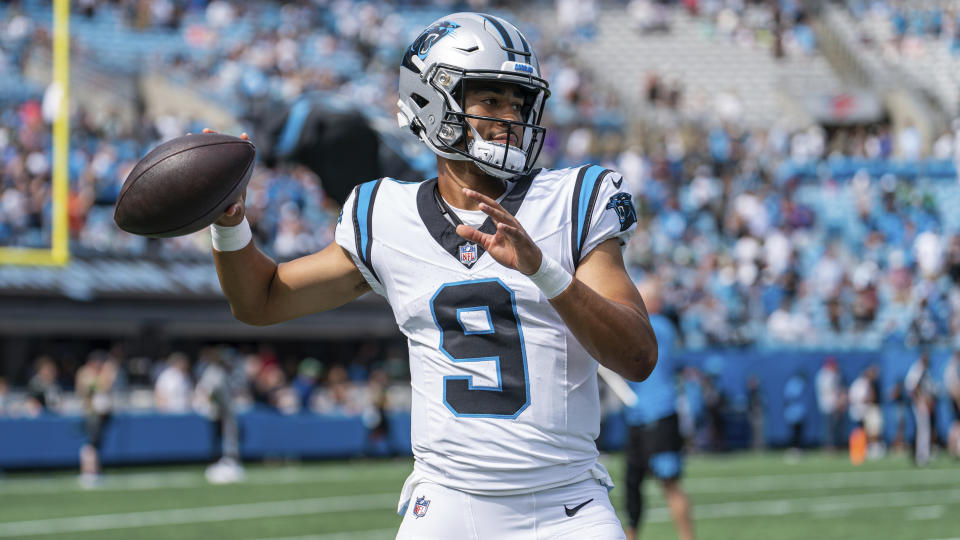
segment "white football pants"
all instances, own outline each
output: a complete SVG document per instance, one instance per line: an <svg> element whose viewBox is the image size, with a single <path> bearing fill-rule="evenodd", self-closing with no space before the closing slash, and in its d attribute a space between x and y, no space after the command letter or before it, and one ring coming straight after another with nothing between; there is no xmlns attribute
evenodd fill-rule
<svg viewBox="0 0 960 540"><path fill-rule="evenodd" d="M610 501L607 489L594 478L531 494L502 496L487 496L473 495L428 482L420 482L415 487L397 536L397 540L622 540L626 537Z"/></svg>

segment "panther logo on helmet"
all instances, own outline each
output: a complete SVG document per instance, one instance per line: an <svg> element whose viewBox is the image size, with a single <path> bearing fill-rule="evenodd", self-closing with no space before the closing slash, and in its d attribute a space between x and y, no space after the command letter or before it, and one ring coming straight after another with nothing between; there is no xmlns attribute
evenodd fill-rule
<svg viewBox="0 0 960 540"><path fill-rule="evenodd" d="M403 65L408 66L412 66L409 57L413 55L418 56L421 60L425 60L430 50L436 42L451 33L461 25L452 22L445 20L433 24L423 32L414 41L408 49L403 60Z"/></svg>

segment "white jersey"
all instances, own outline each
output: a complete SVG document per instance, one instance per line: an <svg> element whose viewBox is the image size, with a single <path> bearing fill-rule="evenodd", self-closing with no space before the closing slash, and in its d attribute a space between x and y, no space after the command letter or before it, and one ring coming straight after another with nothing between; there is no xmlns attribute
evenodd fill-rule
<svg viewBox="0 0 960 540"><path fill-rule="evenodd" d="M500 265L480 247L461 238L446 217L436 189L437 179L408 184L387 178L358 185L345 203L335 240L349 252L374 291L388 299L401 332L408 338L412 391L412 443L418 477L458 490L483 495L527 493L580 480L597 468L600 409L597 382L597 363L584 350L537 287L523 274ZM500 204L515 216L540 248L572 273L581 259L602 241L616 237L624 244L635 227L636 215L621 175L597 166L558 170L537 170L515 181ZM497 228L489 219L479 230L493 234Z"/></svg>

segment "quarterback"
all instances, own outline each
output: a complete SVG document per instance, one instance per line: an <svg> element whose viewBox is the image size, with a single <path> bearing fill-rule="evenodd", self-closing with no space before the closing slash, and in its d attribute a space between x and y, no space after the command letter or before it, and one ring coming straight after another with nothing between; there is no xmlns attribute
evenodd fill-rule
<svg viewBox="0 0 960 540"><path fill-rule="evenodd" d="M634 207L621 175L594 165L554 171L533 168L546 134L540 122L549 88L526 38L511 23L490 15L457 12L430 24L406 51L400 66L398 121L437 154L439 177L414 184L383 178L358 185L346 201L333 244L315 254L278 265L254 246L240 199L213 226L214 257L221 284L235 317L249 324L266 325L342 305L370 290L387 298L400 329L408 340L412 390L412 439L415 467L402 489L398 511L403 518L397 539L619 539L625 536L607 495L613 484L597 457L600 411L597 381L598 362L632 381L647 378L656 363L657 345L643 301L625 270L621 250L636 226Z"/></svg>

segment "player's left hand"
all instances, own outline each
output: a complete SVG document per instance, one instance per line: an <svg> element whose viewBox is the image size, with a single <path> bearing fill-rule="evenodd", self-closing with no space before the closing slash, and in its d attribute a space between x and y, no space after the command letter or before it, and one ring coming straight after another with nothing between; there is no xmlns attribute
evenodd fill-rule
<svg viewBox="0 0 960 540"><path fill-rule="evenodd" d="M497 232L493 235L484 233L468 225L458 225L456 231L458 235L483 247L499 263L527 275L532 275L539 269L542 259L541 250L528 235L519 222L496 201L482 194L464 187L463 194L478 203L480 210L489 216L497 226Z"/></svg>

